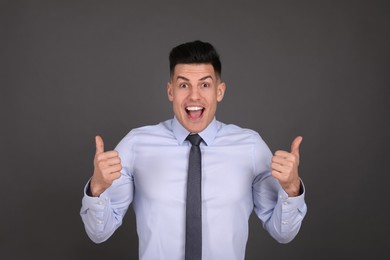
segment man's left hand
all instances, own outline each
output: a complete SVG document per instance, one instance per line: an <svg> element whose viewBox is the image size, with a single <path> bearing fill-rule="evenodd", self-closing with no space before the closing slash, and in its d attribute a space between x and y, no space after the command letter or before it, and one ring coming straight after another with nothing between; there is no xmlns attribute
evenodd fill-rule
<svg viewBox="0 0 390 260"><path fill-rule="evenodd" d="M298 174L299 158L299 147L303 139L300 135L294 139L291 145L291 152L284 151L280 150L276 151L272 159L271 167L272 171L272 176L278 180L284 190L285 190L289 197L298 196L300 193L300 179Z"/></svg>

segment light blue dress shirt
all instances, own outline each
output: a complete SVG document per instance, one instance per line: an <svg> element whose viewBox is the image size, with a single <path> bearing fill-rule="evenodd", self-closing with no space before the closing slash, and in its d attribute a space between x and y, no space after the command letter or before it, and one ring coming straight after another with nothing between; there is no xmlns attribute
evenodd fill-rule
<svg viewBox="0 0 390 260"><path fill-rule="evenodd" d="M98 197L90 197L85 193L82 202L81 215L88 236L97 243L107 240L120 225L131 202L135 212L139 245L139 258L143 260L183 260L185 244L185 221L186 183L190 143L185 140L189 132L174 118L156 125L134 129L122 139L115 149L119 152L123 168L121 177L113 182L112 186ZM270 167L272 155L267 145L256 132L233 125L224 124L215 120L200 134L204 141L201 145L202 161L202 220L203 260L244 260L248 234L248 220L253 209L271 236L281 243L286 243L292 240L298 232L307 210L303 195L289 198L276 179L271 176Z"/></svg>

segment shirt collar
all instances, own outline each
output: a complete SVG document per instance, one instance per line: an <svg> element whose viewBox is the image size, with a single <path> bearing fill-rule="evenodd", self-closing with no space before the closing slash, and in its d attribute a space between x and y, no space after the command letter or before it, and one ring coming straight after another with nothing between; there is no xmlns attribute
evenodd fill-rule
<svg viewBox="0 0 390 260"><path fill-rule="evenodd" d="M202 138L206 145L211 145L214 140L217 133L218 127L218 123L215 118L211 121L211 122L202 132L198 133ZM179 144L181 145L190 133L188 130L183 127L177 119L175 116L172 121L172 130L174 135L178 141Z"/></svg>

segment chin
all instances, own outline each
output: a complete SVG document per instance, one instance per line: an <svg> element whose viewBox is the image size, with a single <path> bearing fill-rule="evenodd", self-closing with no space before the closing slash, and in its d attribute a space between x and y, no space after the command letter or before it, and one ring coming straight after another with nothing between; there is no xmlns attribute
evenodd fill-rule
<svg viewBox="0 0 390 260"><path fill-rule="evenodd" d="M198 133L202 131L204 129L200 128L188 127L184 127L191 133Z"/></svg>
<svg viewBox="0 0 390 260"><path fill-rule="evenodd" d="M192 133L196 133L201 132L204 128L200 125L194 125L193 123L189 122L181 122L182 126L187 130Z"/></svg>

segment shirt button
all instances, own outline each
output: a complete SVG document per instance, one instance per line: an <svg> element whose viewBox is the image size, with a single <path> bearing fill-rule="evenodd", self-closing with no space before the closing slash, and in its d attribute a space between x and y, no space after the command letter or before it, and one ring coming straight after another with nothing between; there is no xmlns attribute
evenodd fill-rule
<svg viewBox="0 0 390 260"><path fill-rule="evenodd" d="M288 202L286 201L285 200L284 205L288 205Z"/></svg>
<svg viewBox="0 0 390 260"><path fill-rule="evenodd" d="M103 224L103 222L104 221L98 220L98 224Z"/></svg>
<svg viewBox="0 0 390 260"><path fill-rule="evenodd" d="M109 199L108 195L107 197L106 195L105 200L108 201Z"/></svg>
<svg viewBox="0 0 390 260"><path fill-rule="evenodd" d="M282 224L285 225L289 222L286 221L282 221Z"/></svg>
<svg viewBox="0 0 390 260"><path fill-rule="evenodd" d="M99 205L103 205L103 203L100 199L98 202Z"/></svg>

